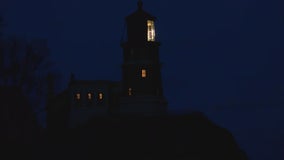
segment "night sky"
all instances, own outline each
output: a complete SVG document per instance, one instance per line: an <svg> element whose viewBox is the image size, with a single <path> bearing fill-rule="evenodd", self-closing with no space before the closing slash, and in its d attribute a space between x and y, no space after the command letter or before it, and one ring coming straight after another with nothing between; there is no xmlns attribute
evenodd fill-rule
<svg viewBox="0 0 284 160"><path fill-rule="evenodd" d="M250 158L259 160L270 159L276 160L284 159L284 131L282 114L284 113L284 65L283 61L284 47L284 0L214 0L184 1L162 0L144 0L144 9L159 19L156 23L157 37L161 42L160 60L164 63L162 72L164 91L169 103L170 110L181 112L185 110L199 110L204 112L216 123L227 128L233 133L241 147L247 151ZM5 20L6 25L4 30L7 35L15 35L30 39L39 37L48 39L53 59L57 64L58 69L63 73L61 89L65 88L71 72L79 79L92 79L121 80L122 49L119 44L123 34L125 17L136 10L136 0L103 0L99 1L82 0L0 0L0 14Z"/></svg>

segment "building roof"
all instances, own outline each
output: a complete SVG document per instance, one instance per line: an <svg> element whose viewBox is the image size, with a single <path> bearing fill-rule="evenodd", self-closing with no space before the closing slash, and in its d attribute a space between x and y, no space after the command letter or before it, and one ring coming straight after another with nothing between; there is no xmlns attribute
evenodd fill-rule
<svg viewBox="0 0 284 160"><path fill-rule="evenodd" d="M121 83L117 81L103 80L74 80L70 82L70 85L93 85L100 84L113 85Z"/></svg>

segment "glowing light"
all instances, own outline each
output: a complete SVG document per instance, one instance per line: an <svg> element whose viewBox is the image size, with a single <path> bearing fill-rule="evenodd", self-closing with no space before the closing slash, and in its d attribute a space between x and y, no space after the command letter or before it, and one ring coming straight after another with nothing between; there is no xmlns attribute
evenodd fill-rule
<svg viewBox="0 0 284 160"><path fill-rule="evenodd" d="M79 93L76 94L76 99L79 100L81 99L81 94Z"/></svg>
<svg viewBox="0 0 284 160"><path fill-rule="evenodd" d="M146 78L147 77L147 73L146 69L142 69L142 70L141 74L142 78Z"/></svg>
<svg viewBox="0 0 284 160"><path fill-rule="evenodd" d="M102 100L103 98L103 93L99 93L99 100Z"/></svg>
<svg viewBox="0 0 284 160"><path fill-rule="evenodd" d="M150 41L155 41L155 30L154 21L150 20L148 20L147 23L148 32L147 35L147 40Z"/></svg>
<svg viewBox="0 0 284 160"><path fill-rule="evenodd" d="M132 88L129 88L128 91L128 95L131 96L132 94Z"/></svg>
<svg viewBox="0 0 284 160"><path fill-rule="evenodd" d="M91 100L92 98L92 94L90 93L88 93L88 99Z"/></svg>

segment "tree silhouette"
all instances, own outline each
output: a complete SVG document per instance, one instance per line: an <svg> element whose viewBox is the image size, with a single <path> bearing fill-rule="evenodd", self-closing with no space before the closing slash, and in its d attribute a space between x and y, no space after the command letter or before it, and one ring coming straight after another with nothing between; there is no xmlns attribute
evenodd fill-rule
<svg viewBox="0 0 284 160"><path fill-rule="evenodd" d="M29 99L29 105L33 108L32 110L37 112L42 111L41 107L41 103L47 98L48 90L47 78L53 78L55 82L55 80L59 80L60 76L59 72L53 70L54 62L51 61L50 56L50 49L49 51L47 40L42 38L35 39L28 41L24 39L20 38L16 36L10 37L12 36L0 36L0 88L3 87L17 88L24 98L25 97ZM1 25L3 21L0 17L0 34L1 32Z"/></svg>
<svg viewBox="0 0 284 160"><path fill-rule="evenodd" d="M37 39L30 42L26 42L18 38L12 38L7 40L2 40L0 55L0 85L5 86L11 86L20 88L25 94L29 94L33 93L39 96L43 96L46 90L46 80L47 76L50 71L49 68L54 64L49 59L49 50L47 46L47 41L43 39ZM58 76L54 71L52 76Z"/></svg>

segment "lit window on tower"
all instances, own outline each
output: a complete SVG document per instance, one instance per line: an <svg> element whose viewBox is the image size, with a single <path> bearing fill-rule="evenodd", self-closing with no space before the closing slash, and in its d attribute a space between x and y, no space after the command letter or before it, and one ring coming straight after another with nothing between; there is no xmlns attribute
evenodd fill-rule
<svg viewBox="0 0 284 160"><path fill-rule="evenodd" d="M128 91L128 95L131 96L132 96L132 88L129 88Z"/></svg>
<svg viewBox="0 0 284 160"><path fill-rule="evenodd" d="M155 41L155 30L154 21L150 20L148 20L147 23L147 29L148 27L147 36L147 40L150 41Z"/></svg>
<svg viewBox="0 0 284 160"><path fill-rule="evenodd" d="M147 73L146 69L142 69L141 74L142 78L146 78L147 77Z"/></svg>
<svg viewBox="0 0 284 160"><path fill-rule="evenodd" d="M77 99L75 100L80 100L81 98L81 94L79 93L77 93L75 97Z"/></svg>

